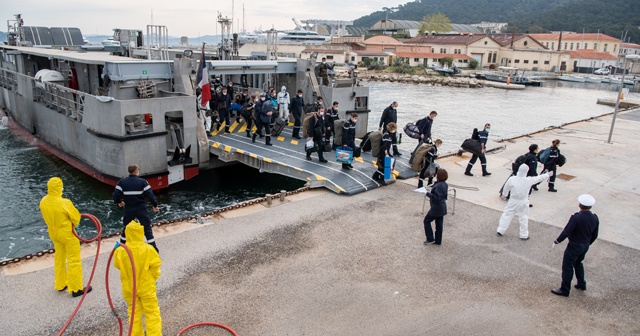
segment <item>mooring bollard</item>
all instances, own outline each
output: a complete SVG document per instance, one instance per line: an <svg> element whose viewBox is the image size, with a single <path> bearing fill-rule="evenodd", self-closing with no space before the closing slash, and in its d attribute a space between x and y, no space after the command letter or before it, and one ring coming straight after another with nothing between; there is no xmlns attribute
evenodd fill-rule
<svg viewBox="0 0 640 336"><path fill-rule="evenodd" d="M281 190L280 193L280 201L283 202L285 201L286 191L287 190Z"/></svg>
<svg viewBox="0 0 640 336"><path fill-rule="evenodd" d="M270 206L272 205L272 195L270 194L266 194L265 198L266 196L267 205Z"/></svg>

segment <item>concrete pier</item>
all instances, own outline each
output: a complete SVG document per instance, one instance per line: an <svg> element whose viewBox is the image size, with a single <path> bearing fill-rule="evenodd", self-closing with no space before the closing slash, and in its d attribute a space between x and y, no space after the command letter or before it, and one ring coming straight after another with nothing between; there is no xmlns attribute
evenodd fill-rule
<svg viewBox="0 0 640 336"><path fill-rule="evenodd" d="M636 134L640 123L640 110L619 114L611 145L606 143L611 117L607 116L488 146L507 146L488 155L489 178L479 176L480 167L474 167L474 178L462 175L469 157L451 156L440 160L441 166L449 171L449 186L457 189L456 213L446 216L442 246L424 245L422 194L413 192L418 180L411 179L349 197L322 190L314 190L286 197L284 201L275 198L269 208L264 203L238 209L205 220L203 224L187 223L163 229L156 235L163 263L158 293L165 335L173 335L188 324L212 320L232 327L239 335L471 335L639 335L640 291L640 231L637 226L640 213L640 139ZM54 290L52 263L31 268L29 262L5 268L0 276L0 306L4 315L0 327L11 335L48 335L57 333L79 300ZM515 220L503 238L494 235L505 202L498 197L498 190L509 174L511 160L527 151L528 144L537 143L544 149L555 138L561 139L560 149L569 162L558 170L557 193L547 192L544 186L532 195L529 228L531 240L520 241ZM600 239L593 244L584 261L588 291L573 291L568 299L552 295L549 290L559 287L562 257L566 242L552 249L552 244L571 214L577 211L577 196L589 192L598 200L593 210L601 218ZM105 297L104 275L106 254L100 260L92 290L66 334L71 335L98 335L117 334L117 324L108 307ZM111 271L111 289L120 313L125 313L116 269ZM85 258L83 263L86 282L93 258ZM104 242L105 253L114 245Z"/></svg>

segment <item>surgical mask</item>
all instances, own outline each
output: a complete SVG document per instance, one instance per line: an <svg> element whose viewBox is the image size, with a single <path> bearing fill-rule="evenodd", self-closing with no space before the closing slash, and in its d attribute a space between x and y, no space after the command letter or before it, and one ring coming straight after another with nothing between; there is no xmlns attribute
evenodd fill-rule
<svg viewBox="0 0 640 336"><path fill-rule="evenodd" d="M260 101L265 101L266 98L264 97L259 98L262 100Z"/></svg>
<svg viewBox="0 0 640 336"><path fill-rule="evenodd" d="M298 97L302 97L302 94L299 94Z"/></svg>
<svg viewBox="0 0 640 336"><path fill-rule="evenodd" d="M355 123L357 122L357 119L351 119L352 122Z"/></svg>
<svg viewBox="0 0 640 336"><path fill-rule="evenodd" d="M490 128L485 128L485 132L487 132L487 134L490 130Z"/></svg>
<svg viewBox="0 0 640 336"><path fill-rule="evenodd" d="M324 112L319 112L319 115L322 116L326 113Z"/></svg>
<svg viewBox="0 0 640 336"><path fill-rule="evenodd" d="M225 95L228 93L225 91L223 91L222 94Z"/></svg>

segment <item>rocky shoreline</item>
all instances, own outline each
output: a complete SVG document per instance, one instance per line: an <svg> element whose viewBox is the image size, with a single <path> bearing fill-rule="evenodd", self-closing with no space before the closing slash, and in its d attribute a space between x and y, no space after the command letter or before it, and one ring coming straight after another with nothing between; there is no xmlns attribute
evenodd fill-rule
<svg viewBox="0 0 640 336"><path fill-rule="evenodd" d="M430 75L407 75L391 73L391 74L386 73L376 74L367 73L359 75L359 79L364 82L385 82L411 84L423 84L433 86L446 86L462 88L482 88L486 85L481 81L474 78L466 77L453 77Z"/></svg>

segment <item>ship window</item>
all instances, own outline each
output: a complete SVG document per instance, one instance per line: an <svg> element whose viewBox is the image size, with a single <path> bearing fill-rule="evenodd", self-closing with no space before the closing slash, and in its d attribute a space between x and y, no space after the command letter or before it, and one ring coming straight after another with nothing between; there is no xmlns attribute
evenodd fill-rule
<svg viewBox="0 0 640 336"><path fill-rule="evenodd" d="M149 128L145 119L145 115L141 114L137 114L135 115L128 115L124 117L124 124L126 133L130 135L135 134L143 133L148 132Z"/></svg>
<svg viewBox="0 0 640 336"><path fill-rule="evenodd" d="M368 109L368 97L364 96L362 97L356 97L355 100L355 107L354 105L355 110L363 110Z"/></svg>

